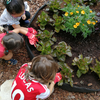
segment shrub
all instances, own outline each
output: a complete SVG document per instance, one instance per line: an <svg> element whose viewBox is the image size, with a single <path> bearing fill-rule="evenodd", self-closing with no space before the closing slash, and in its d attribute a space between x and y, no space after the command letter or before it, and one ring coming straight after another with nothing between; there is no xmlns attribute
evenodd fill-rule
<svg viewBox="0 0 100 100"><path fill-rule="evenodd" d="M69 33L73 35L72 36L76 37L78 33L82 32L82 36L85 38L89 35L90 37L90 35L94 29L94 25L96 24L96 20L95 19L96 15L95 15L96 13L92 11L89 7L90 6L84 6L86 5L80 6L77 4L76 3L74 7L70 2L67 6L61 9L64 13L65 12L65 14L63 14L63 17L65 22L64 24L66 28L64 30L67 32L71 32Z"/></svg>

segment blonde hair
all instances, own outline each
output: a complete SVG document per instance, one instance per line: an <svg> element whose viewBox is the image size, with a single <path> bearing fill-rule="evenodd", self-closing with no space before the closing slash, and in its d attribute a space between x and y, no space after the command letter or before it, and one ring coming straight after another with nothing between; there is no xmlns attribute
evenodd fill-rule
<svg viewBox="0 0 100 100"><path fill-rule="evenodd" d="M30 68L29 67L26 69L25 76L27 81L30 80L29 77L33 78L41 83L46 84L44 83L48 83L50 80L54 80L56 74L59 68L59 66L50 55L40 55L38 56L33 58L32 60L32 64Z"/></svg>

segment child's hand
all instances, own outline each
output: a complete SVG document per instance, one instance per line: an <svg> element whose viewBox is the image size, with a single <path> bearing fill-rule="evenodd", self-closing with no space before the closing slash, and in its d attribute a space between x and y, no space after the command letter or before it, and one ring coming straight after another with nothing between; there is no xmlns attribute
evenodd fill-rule
<svg viewBox="0 0 100 100"><path fill-rule="evenodd" d="M36 48L36 42L37 44L38 40L36 36L36 35L33 34L29 32L27 32L26 36L28 37L29 41L30 44L35 46Z"/></svg>
<svg viewBox="0 0 100 100"><path fill-rule="evenodd" d="M26 15L24 13L22 16L23 21L24 20L26 19Z"/></svg>
<svg viewBox="0 0 100 100"><path fill-rule="evenodd" d="M29 38L29 42L30 44L35 46L35 48L37 43L38 41L38 40L35 34L34 36L32 33L32 35L27 38Z"/></svg>
<svg viewBox="0 0 100 100"><path fill-rule="evenodd" d="M29 29L28 27L28 32L29 32L35 35L37 34L37 31L31 27Z"/></svg>
<svg viewBox="0 0 100 100"><path fill-rule="evenodd" d="M61 74L59 73L61 72L57 73L56 74L54 82L55 84L61 80L62 78Z"/></svg>

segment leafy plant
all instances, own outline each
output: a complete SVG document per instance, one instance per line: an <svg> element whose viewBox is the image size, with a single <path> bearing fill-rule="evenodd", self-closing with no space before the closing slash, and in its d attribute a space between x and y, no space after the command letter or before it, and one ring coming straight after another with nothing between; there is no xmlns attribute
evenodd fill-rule
<svg viewBox="0 0 100 100"><path fill-rule="evenodd" d="M50 54L54 51L53 50L51 47L54 43L55 41L56 43L56 39L57 38L53 37L54 32L49 32L48 30L44 30L43 32L40 30L38 30L38 35L36 35L40 38L40 42L39 40L38 44L36 44L36 49L39 51L41 51L41 54Z"/></svg>
<svg viewBox="0 0 100 100"><path fill-rule="evenodd" d="M96 24L96 20L95 19L96 15L95 15L96 13L92 11L89 7L90 6L84 6L86 5L80 6L77 4L76 3L74 7L70 2L67 6L61 9L64 13L65 11L65 14L63 14L64 22L65 20L64 26L65 24L65 29L63 29L67 32L70 32L71 35L75 37L77 36L77 34L81 32L83 37L85 38L89 35L90 37L90 35L94 29L94 25Z"/></svg>
<svg viewBox="0 0 100 100"><path fill-rule="evenodd" d="M94 67L90 67L90 69L96 73L99 77L100 79L100 63L96 58L96 65L95 63Z"/></svg>
<svg viewBox="0 0 100 100"><path fill-rule="evenodd" d="M78 78L83 74L86 74L89 70L89 69L88 65L92 62L92 58L90 57L85 57L84 59L82 53L81 55L80 53L79 58L75 57L72 64L72 65L76 66L74 65L78 66L78 69L76 74Z"/></svg>
<svg viewBox="0 0 100 100"><path fill-rule="evenodd" d="M64 21L62 16L58 16L58 14L54 14L53 17L55 20L54 24L53 24L55 27L55 32L57 32L58 33L62 28L62 30L66 27L62 24L64 24Z"/></svg>
<svg viewBox="0 0 100 100"><path fill-rule="evenodd" d="M98 3L100 0L84 0L84 4L89 5L97 5L97 1Z"/></svg>
<svg viewBox="0 0 100 100"><path fill-rule="evenodd" d="M56 11L57 13L60 8L61 10L60 4L63 2L60 0L51 0L47 3L48 7L47 9L46 7L46 11L52 11L56 13Z"/></svg>
<svg viewBox="0 0 100 100"><path fill-rule="evenodd" d="M60 86L64 83L62 82L66 83L70 83L70 84L73 88L73 82L72 77L73 71L67 64L62 62L58 62L58 63L61 67L61 71L60 72L62 76L62 80L58 82L58 86Z"/></svg>
<svg viewBox="0 0 100 100"><path fill-rule="evenodd" d="M40 24L40 28L41 30L45 30L45 26L49 23L53 23L51 22L53 21L46 12L42 11L40 15L38 16L37 21L38 22L35 22Z"/></svg>
<svg viewBox="0 0 100 100"><path fill-rule="evenodd" d="M65 0L63 1L67 3L66 4L72 3L73 4L78 3L82 4L84 0Z"/></svg>
<svg viewBox="0 0 100 100"><path fill-rule="evenodd" d="M70 58L72 56L71 49L71 47L69 46L67 46L66 42L62 41L58 43L59 44L54 46L52 55L53 57L57 57L58 60L64 62L65 60L66 55L68 55Z"/></svg>

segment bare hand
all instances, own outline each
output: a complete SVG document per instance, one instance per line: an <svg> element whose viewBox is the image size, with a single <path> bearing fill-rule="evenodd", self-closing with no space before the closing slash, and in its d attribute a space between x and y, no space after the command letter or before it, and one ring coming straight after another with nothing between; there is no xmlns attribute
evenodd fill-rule
<svg viewBox="0 0 100 100"><path fill-rule="evenodd" d="M22 19L25 20L26 19L26 15L24 15L26 14L22 15Z"/></svg>

